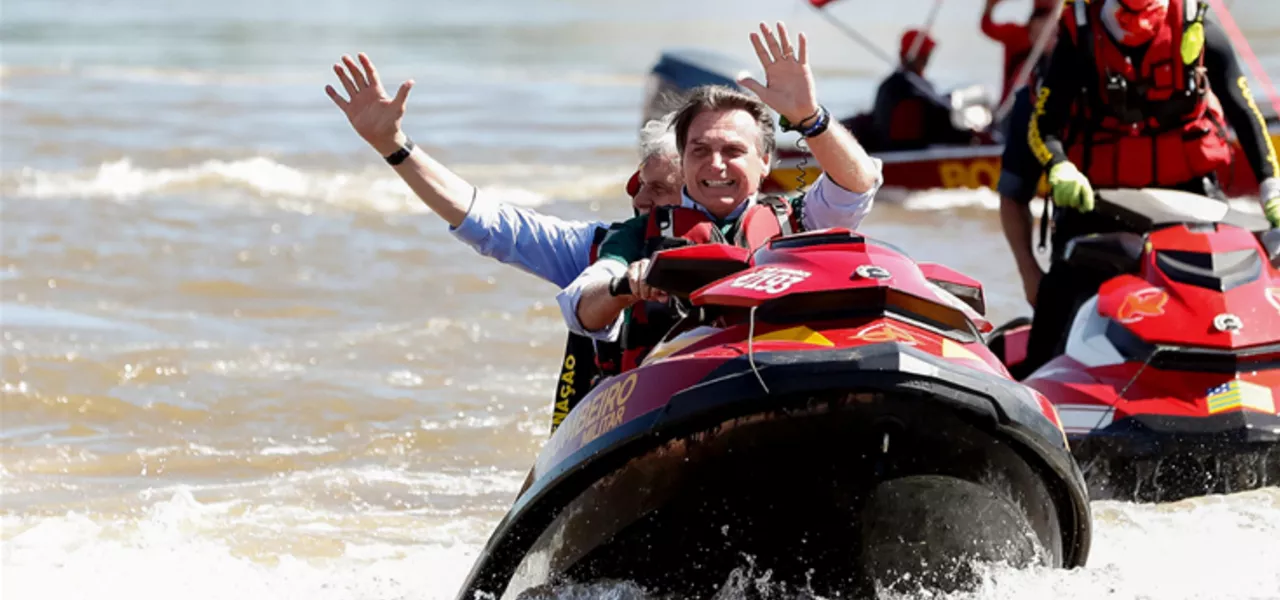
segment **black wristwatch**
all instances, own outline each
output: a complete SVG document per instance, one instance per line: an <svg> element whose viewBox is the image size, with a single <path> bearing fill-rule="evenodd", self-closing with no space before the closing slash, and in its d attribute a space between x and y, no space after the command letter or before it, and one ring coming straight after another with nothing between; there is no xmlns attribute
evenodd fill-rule
<svg viewBox="0 0 1280 600"><path fill-rule="evenodd" d="M387 163L393 166L399 165L406 159L409 157L415 147L414 142L410 139L406 138L406 142L400 149L393 153L384 157Z"/></svg>
<svg viewBox="0 0 1280 600"><path fill-rule="evenodd" d="M800 124L811 119L815 119L814 123L806 127L802 127L796 124L791 123L785 116L780 115L779 124L784 131L792 131L799 132L803 137L808 138L819 135L827 130L831 122L831 116L828 110L820 104L817 111L812 115L801 120Z"/></svg>

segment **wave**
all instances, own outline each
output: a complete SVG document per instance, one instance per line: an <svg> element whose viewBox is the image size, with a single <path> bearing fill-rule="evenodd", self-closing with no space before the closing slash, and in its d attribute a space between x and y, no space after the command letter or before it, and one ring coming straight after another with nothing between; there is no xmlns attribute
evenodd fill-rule
<svg viewBox="0 0 1280 600"><path fill-rule="evenodd" d="M994 210L999 208L999 197L996 192L987 188L972 189L915 191L886 185L877 195L877 201L895 204L909 211L930 212L970 208Z"/></svg>
<svg viewBox="0 0 1280 600"><path fill-rule="evenodd" d="M452 598L502 511L431 513L418 510L363 510L356 506L303 506L277 494L252 503L239 498L211 499L195 488L172 488L130 497L145 507L104 513L81 511L37 516L3 515L5 597L20 600L40 598L81 599L122 596L143 600L180 597L192 600L233 597L308 598ZM1275 598L1280 585L1277 516L1280 489L1271 489L1157 505L1099 502L1092 505L1096 526L1090 565L1073 570L982 567L984 579L977 590L925 597L953 600L988 600L1038 597L1139 599ZM607 597L650 598L624 582L591 584L593 593L584 596L569 585L539 597L556 598ZM768 574L753 581L759 589L769 588ZM894 594L880 594L881 599L907 600ZM500 483L509 492L517 477Z"/></svg>
<svg viewBox="0 0 1280 600"><path fill-rule="evenodd" d="M922 212L934 212L963 209L999 210L1000 196L996 191L989 188L915 191L886 185L877 196L877 201L900 205L904 210ZM1261 215L1262 209L1255 197L1230 198L1229 203L1231 207L1242 212ZM1044 213L1044 199L1033 199L1030 206L1033 215L1038 216Z"/></svg>
<svg viewBox="0 0 1280 600"><path fill-rule="evenodd" d="M208 160L182 167L154 168L138 166L129 158L102 163L95 168L75 170L42 170L28 167L0 174L0 191L10 198L33 199L99 199L119 201L181 195L228 200L267 200L286 210L309 212L324 207L360 212L403 213L421 210L421 203L405 183L384 168L367 168L361 171L340 171L290 166L264 155L235 160ZM583 166L522 164L472 165L454 166L453 171L477 184L482 192L517 206L536 207L552 201L588 201L623 197L623 188L631 170L622 168L602 169Z"/></svg>
<svg viewBox="0 0 1280 600"><path fill-rule="evenodd" d="M423 530L422 518L409 514L398 517L290 510L282 506L247 506L238 501L202 503L185 489L135 515L93 515L74 512L52 517L3 517L5 597L15 599L57 598L72 600L119 596L142 600L181 598L196 600L236 597L293 599L386 598L450 598L455 592L481 544L475 536L485 525L463 528L437 521L434 530Z"/></svg>
<svg viewBox="0 0 1280 600"><path fill-rule="evenodd" d="M346 211L384 213L407 213L421 210L421 203L403 181L378 166L358 171L346 171L290 166L265 155L233 160L207 160L182 167L143 168L127 158L102 163L95 168L51 171L25 167L19 170L0 173L0 192L9 198L36 199L100 199L121 201L188 194L221 201L249 199L274 202L279 208L308 214L324 207ZM535 207L559 201L580 202L622 199L624 183L631 173L630 167L595 168L581 165L515 163L511 164L462 164L450 169L478 185L482 192L511 205ZM886 185L876 200L912 211L933 212L961 209L998 210L1000 198L992 189L913 191ZM1254 198L1236 198L1229 201L1234 208L1254 215L1262 212ZM1033 215L1043 213L1043 200L1032 200Z"/></svg>

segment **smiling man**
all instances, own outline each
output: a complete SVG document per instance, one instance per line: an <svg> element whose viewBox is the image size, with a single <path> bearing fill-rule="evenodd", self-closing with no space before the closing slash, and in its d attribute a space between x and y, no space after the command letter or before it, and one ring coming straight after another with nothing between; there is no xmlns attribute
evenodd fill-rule
<svg viewBox="0 0 1280 600"><path fill-rule="evenodd" d="M751 240L739 226L756 211L777 212L780 231L834 227L857 228L872 206L874 195L883 182L880 160L870 157L852 135L817 102L813 77L807 62L807 40L802 33L794 50L783 24L777 24L777 37L763 22L751 38L766 75L766 86L748 78L739 82L756 97L724 87L708 86L696 89L674 116L673 122L684 178L681 207L653 212L617 225L602 246L598 260L557 296L569 329L603 340L616 341L627 309L638 302L662 299L662 294L643 283L651 252L663 238L683 238L686 242L729 241L753 248L764 240ZM823 172L806 195L783 202L763 198L758 191L772 164L776 142L771 108L782 116L782 129L801 132ZM632 293L614 296L608 289L613 278L626 276ZM711 240L693 234L710 231Z"/></svg>

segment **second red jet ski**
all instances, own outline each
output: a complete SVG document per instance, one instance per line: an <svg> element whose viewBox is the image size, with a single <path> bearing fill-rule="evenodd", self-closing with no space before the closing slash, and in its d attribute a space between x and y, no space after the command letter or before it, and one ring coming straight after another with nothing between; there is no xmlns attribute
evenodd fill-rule
<svg viewBox="0 0 1280 600"><path fill-rule="evenodd" d="M1149 190L1099 190L1095 210L1118 221L1120 232L1078 237L1068 245L1063 259L1112 277L1080 306L1065 341L1064 352L1022 380L1055 404L1090 488L1091 498L1160 501L1280 485L1280 240L1280 230L1271 229L1262 217L1240 212L1217 200L1184 192ZM1024 355L1029 325L1023 320L994 331L988 340L1010 369L1016 371Z"/></svg>

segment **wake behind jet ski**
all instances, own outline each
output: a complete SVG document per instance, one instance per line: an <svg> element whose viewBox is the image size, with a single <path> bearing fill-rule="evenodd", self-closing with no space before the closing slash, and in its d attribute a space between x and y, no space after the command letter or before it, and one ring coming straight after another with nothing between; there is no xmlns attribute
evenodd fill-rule
<svg viewBox="0 0 1280 600"><path fill-rule="evenodd" d="M1095 210L1118 221L1121 232L1084 236L1071 240L1064 260L1114 276L1079 308L1066 339L1065 352L1023 379L1057 406L1076 457L1089 481L1091 498L1160 501L1280 485L1280 230L1269 229L1265 219L1233 210L1223 202L1181 191L1149 190L1099 190ZM1024 320L1001 328L990 336L991 347L1015 373L1025 352L1027 324Z"/></svg>
<svg viewBox="0 0 1280 600"><path fill-rule="evenodd" d="M1015 382L980 340L987 330L981 284L938 264L915 264L900 251L841 228L775 238L753 254L734 246L709 244L659 252L645 281L677 298L686 315L635 369L600 382L555 431L535 463L530 483L492 535L457 598L468 600L480 593L513 599L532 587L567 581L623 580L686 598L709 597L749 561L772 578L821 593L849 595L873 584L956 588L972 581L971 559L1072 568L1085 564L1090 544L1091 521L1084 485L1053 409L1044 398Z"/></svg>

